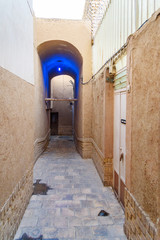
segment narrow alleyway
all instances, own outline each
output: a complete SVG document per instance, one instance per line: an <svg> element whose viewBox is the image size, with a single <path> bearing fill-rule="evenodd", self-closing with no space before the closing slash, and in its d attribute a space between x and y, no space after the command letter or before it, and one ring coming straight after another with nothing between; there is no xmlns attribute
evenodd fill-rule
<svg viewBox="0 0 160 240"><path fill-rule="evenodd" d="M91 159L86 160L82 159L75 149L72 137L57 137L52 137L49 145L47 149L36 162L34 169L34 183L39 179L41 179L40 183L46 183L51 189L48 190L47 195L32 195L31 199L15 237L16 240L21 238L24 233L33 238L33 239L43 234L43 239L72 240L74 239L79 240L87 239L94 240L125 240L126 238L123 231L124 215L123 211L110 187L103 187L102 183ZM104 210L110 214L104 217L105 216L97 216L101 210Z"/></svg>

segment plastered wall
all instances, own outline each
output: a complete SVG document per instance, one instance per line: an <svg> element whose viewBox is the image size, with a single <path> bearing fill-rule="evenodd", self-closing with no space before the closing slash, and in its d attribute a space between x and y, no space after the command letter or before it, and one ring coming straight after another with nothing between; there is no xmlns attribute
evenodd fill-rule
<svg viewBox="0 0 160 240"><path fill-rule="evenodd" d="M159 167L160 157L159 159L160 139L160 110L159 106L160 98L160 90L159 92L160 84L159 78L160 72L160 64L159 60L160 54L160 47L159 43L160 35L159 31L160 27L160 12L157 11L147 23L138 31L129 38L128 47L128 82L131 86L131 92L127 94L127 141L126 139L127 146L126 173L127 171L126 181L127 187L138 203L141 207L148 215L155 225L159 222L159 181L160 183Z"/></svg>
<svg viewBox="0 0 160 240"><path fill-rule="evenodd" d="M1 224L0 233L0 240L13 239L15 233L17 229L26 207L32 193L32 177L34 157L34 150L33 146L34 142L34 86L18 77L12 73L1 67L0 68L0 102L1 106L0 129L0 220Z"/></svg>
<svg viewBox="0 0 160 240"><path fill-rule="evenodd" d="M92 158L98 171L104 185L112 186L113 182L113 89L114 91L113 83L106 81L107 77L110 78L108 70L106 68L102 71L96 76L92 82L92 136L91 140L93 148L92 153Z"/></svg>
<svg viewBox="0 0 160 240"><path fill-rule="evenodd" d="M1 107L0 130L0 157L1 155L0 164L0 191L1 196L0 201L0 207L2 207L5 202L12 192L15 186L20 180L23 175L33 162L34 120L33 114L34 106L34 87L3 68L0 68L0 81L1 85L0 92Z"/></svg>
<svg viewBox="0 0 160 240"><path fill-rule="evenodd" d="M92 85L93 91L93 102L92 121L92 136L98 144L100 150L104 153L104 136L105 126L104 121L105 123L105 100L104 102L105 96L105 83L104 74L101 74L93 83L93 87Z"/></svg>
<svg viewBox="0 0 160 240"><path fill-rule="evenodd" d="M104 75L100 74L95 80L92 84L92 89L93 93L92 98L93 103L92 118L92 130L93 148L93 152L92 157L100 175L102 179L103 182L104 180L104 164L103 164L105 156L105 108L105 100L104 102L105 96L105 86Z"/></svg>
<svg viewBox="0 0 160 240"><path fill-rule="evenodd" d="M36 49L35 47L34 49L34 56L35 76L35 97L34 110L35 124L34 143L34 149L35 159L37 159L44 150L48 142L50 134L50 124L49 120L50 118L49 114L50 114L48 110L46 110L45 96L46 96L44 83L43 79L43 75L41 61Z"/></svg>

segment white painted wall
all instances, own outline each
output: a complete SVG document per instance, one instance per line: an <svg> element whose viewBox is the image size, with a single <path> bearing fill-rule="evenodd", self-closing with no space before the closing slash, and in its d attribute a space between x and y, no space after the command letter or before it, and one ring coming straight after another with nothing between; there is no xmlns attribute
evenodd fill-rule
<svg viewBox="0 0 160 240"><path fill-rule="evenodd" d="M149 18L150 18L153 13L160 8L160 0L111 0L111 1L100 26L97 31L94 38L94 44L92 48L93 60L93 74L95 74L108 59L125 44L129 35L133 33Z"/></svg>
<svg viewBox="0 0 160 240"><path fill-rule="evenodd" d="M18 76L28 82L34 84L34 71L33 48L33 18L31 8L32 10L32 0L0 0L0 66L4 68Z"/></svg>

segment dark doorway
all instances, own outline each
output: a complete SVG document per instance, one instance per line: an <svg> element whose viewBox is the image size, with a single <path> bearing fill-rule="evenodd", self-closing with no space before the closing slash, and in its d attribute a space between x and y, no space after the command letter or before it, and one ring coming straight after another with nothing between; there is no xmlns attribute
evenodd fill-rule
<svg viewBox="0 0 160 240"><path fill-rule="evenodd" d="M50 123L51 127L51 135L58 135L58 112L51 112L51 119Z"/></svg>

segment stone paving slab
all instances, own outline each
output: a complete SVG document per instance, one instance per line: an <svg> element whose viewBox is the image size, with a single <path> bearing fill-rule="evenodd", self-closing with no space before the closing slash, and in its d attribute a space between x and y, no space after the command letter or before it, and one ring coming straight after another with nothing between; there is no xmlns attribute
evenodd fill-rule
<svg viewBox="0 0 160 240"><path fill-rule="evenodd" d="M75 149L72 137L57 137L52 137L49 145L47 149L40 157L37 161L34 168L34 184L37 179L41 179L40 183L45 183L53 189L49 190L48 191L47 195L32 195L30 201L15 237L15 240L20 239L24 233L33 238L43 235L43 240L76 240L127 240L123 231L124 217L124 213L115 196L111 187L104 187L102 183L91 159L82 159ZM98 216L98 214L101 210L106 210L110 215L106 217Z"/></svg>

